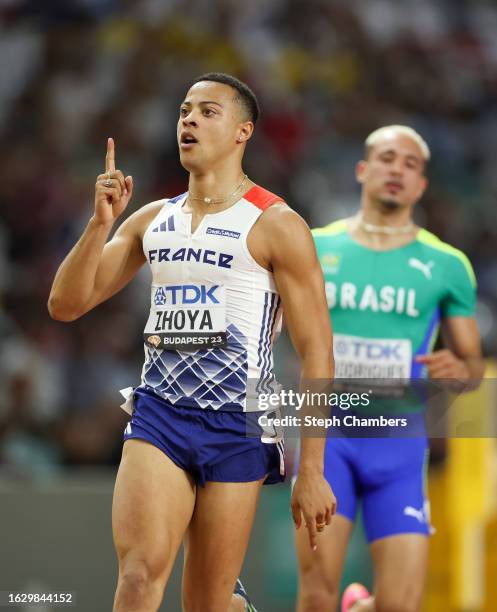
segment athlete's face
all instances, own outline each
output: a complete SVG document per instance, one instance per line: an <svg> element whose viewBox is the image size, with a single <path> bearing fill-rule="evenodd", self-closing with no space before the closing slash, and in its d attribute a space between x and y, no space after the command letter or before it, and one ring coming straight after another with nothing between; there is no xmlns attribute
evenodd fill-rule
<svg viewBox="0 0 497 612"><path fill-rule="evenodd" d="M188 92L180 108L177 130L177 136L181 162L184 168L191 172L202 172L213 170L222 165L234 155L242 157L245 144L252 134L253 130L253 123L247 120L242 106L237 99L237 91L230 86L216 82L202 81L192 86Z"/></svg>
<svg viewBox="0 0 497 612"><path fill-rule="evenodd" d="M356 171L357 179L363 186L364 195L370 200L378 203L387 209L394 210L413 206L420 198L427 186L427 180L424 174L425 163L419 145L407 135L392 130L386 132L375 142L370 151L367 160L359 162Z"/></svg>

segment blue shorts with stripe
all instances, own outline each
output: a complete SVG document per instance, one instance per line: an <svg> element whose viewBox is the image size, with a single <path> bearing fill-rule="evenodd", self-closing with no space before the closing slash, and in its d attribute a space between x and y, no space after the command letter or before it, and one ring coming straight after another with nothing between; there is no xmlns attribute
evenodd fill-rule
<svg viewBox="0 0 497 612"><path fill-rule="evenodd" d="M139 439L147 441L162 451L177 465L192 476L196 483L204 487L207 481L220 482L250 482L265 478L264 484L272 484L284 481L283 442L264 442L260 439L264 433L256 421L260 414L184 407L173 404L160 397L147 387L142 386L134 389L132 417L125 430L124 440ZM261 437L257 437L253 434L256 426L261 433Z"/></svg>
<svg viewBox="0 0 497 612"><path fill-rule="evenodd" d="M423 437L403 438L352 438L328 437L325 449L325 476L332 488L337 500L337 512L352 521L355 520L358 503L362 501L362 512L365 530L369 542L396 534L417 533L427 535L431 533L429 505L426 495L426 473L428 457L427 439Z"/></svg>

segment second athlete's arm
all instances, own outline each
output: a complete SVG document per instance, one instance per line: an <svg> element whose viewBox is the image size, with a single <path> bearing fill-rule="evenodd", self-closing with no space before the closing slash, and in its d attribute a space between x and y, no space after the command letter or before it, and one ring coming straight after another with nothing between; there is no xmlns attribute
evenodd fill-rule
<svg viewBox="0 0 497 612"><path fill-rule="evenodd" d="M442 338L446 348L434 352L430 354L418 357L417 361L423 363L427 366L430 377L449 380L453 379L464 383L463 391L470 391L477 388L484 373L485 365L482 357L480 335L475 317L459 317L448 317L442 321Z"/></svg>

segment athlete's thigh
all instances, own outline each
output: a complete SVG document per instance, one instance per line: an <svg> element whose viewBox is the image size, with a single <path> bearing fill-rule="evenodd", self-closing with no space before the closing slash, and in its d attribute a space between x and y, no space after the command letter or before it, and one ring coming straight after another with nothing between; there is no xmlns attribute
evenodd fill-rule
<svg viewBox="0 0 497 612"><path fill-rule="evenodd" d="M413 533L427 536L431 533L429 504L426 494L426 472L428 455L425 441L421 439L369 439L364 441L365 452L363 459L361 481L363 485L363 518L366 533L369 543L391 536Z"/></svg>
<svg viewBox="0 0 497 612"><path fill-rule="evenodd" d="M125 564L129 569L135 563L144 563L157 574L168 576L192 514L195 501L195 486L190 476L176 465L160 450L149 443L138 439L133 439L125 442L114 493L112 516L114 541L121 570Z"/></svg>
<svg viewBox="0 0 497 612"><path fill-rule="evenodd" d="M204 488L198 487L194 512L185 539L185 556L183 582L183 602L185 612L201 610L227 610L236 580L240 572L248 543L263 479L257 481L240 483L208 482Z"/></svg>
<svg viewBox="0 0 497 612"><path fill-rule="evenodd" d="M370 548L374 566L375 584L374 591L377 605L381 609L408 609L416 612L420 610L425 581L428 558L429 541L427 536L413 533L408 533L389 537L375 541L371 544Z"/></svg>
<svg viewBox="0 0 497 612"><path fill-rule="evenodd" d="M370 542L375 572L375 593L377 606L381 609L399 609L416 611L420 609L426 570L430 529L429 505L426 496L425 476L427 456L426 441L422 439L381 439L365 441L369 463L364 466L366 487L363 497L363 516L366 533Z"/></svg>

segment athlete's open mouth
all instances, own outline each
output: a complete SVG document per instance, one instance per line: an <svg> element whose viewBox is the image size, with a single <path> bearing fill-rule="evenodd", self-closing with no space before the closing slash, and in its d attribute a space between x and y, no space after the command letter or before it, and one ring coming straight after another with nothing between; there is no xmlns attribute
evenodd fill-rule
<svg viewBox="0 0 497 612"><path fill-rule="evenodd" d="M197 139L190 133L188 132L182 132L180 140L181 144L187 144L185 145L198 143Z"/></svg>
<svg viewBox="0 0 497 612"><path fill-rule="evenodd" d="M398 190L403 189L403 184L399 182L395 181L389 181L385 183L385 186L389 189Z"/></svg>

